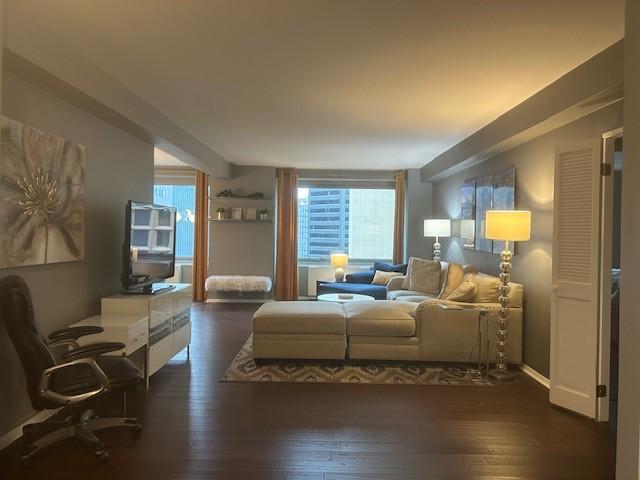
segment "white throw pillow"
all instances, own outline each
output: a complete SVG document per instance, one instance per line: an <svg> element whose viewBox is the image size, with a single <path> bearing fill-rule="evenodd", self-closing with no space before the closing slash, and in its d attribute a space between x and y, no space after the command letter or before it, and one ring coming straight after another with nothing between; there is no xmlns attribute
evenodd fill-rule
<svg viewBox="0 0 640 480"><path fill-rule="evenodd" d="M467 280L459 284L446 298L448 300L462 302L469 302L473 300L476 294L477 286L472 282Z"/></svg>
<svg viewBox="0 0 640 480"><path fill-rule="evenodd" d="M463 266L457 263L452 262L448 264L448 265L442 288L438 297L440 299L447 299L450 294L462 283L464 275L464 270Z"/></svg>
<svg viewBox="0 0 640 480"><path fill-rule="evenodd" d="M389 281L394 277L403 276L403 273L399 272L391 272L376 270L374 277L371 284L380 285L388 285Z"/></svg>
<svg viewBox="0 0 640 480"><path fill-rule="evenodd" d="M474 276L473 280L477 288L475 297L473 301L475 303L498 303L499 301L500 289L501 283L499 278L483 274L479 274Z"/></svg>

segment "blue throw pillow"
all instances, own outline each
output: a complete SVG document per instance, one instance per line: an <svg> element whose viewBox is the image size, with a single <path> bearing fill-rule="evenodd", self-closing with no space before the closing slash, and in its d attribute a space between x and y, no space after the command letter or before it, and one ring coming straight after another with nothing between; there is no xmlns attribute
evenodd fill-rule
<svg viewBox="0 0 640 480"><path fill-rule="evenodd" d="M406 275L408 264L393 264L381 262L375 262L373 268L374 272L377 270L388 272L398 272Z"/></svg>
<svg viewBox="0 0 640 480"><path fill-rule="evenodd" d="M346 275L346 283L369 284L372 282L374 275L375 271L364 271L362 272L357 272L351 273Z"/></svg>

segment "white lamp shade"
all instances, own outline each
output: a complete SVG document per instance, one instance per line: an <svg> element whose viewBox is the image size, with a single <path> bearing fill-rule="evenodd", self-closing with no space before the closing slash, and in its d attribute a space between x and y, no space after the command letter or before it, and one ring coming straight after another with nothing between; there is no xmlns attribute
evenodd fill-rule
<svg viewBox="0 0 640 480"><path fill-rule="evenodd" d="M451 221L448 219L425 219L424 222L424 237L450 237L451 233Z"/></svg>
<svg viewBox="0 0 640 480"><path fill-rule="evenodd" d="M348 255L344 253L335 253L331 254L331 263L332 267L336 269L339 268L346 268L348 265Z"/></svg>
<svg viewBox="0 0 640 480"><path fill-rule="evenodd" d="M531 212L518 210L490 210L486 212L485 235L487 239L495 240L514 241L525 241L530 239L531 227Z"/></svg>

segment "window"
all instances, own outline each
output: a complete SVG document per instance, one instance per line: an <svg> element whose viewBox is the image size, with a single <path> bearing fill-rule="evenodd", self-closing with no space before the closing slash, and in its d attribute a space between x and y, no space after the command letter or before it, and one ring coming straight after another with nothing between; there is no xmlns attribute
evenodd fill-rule
<svg viewBox="0 0 640 480"><path fill-rule="evenodd" d="M177 209L176 222L176 256L177 260L188 261L192 260L194 251L195 189L195 185L163 185L154 185L154 203L161 205L172 206Z"/></svg>
<svg viewBox="0 0 640 480"><path fill-rule="evenodd" d="M393 233L395 198L395 191L391 189L374 188L370 189L357 189L316 188L298 188L298 258L303 261L312 261L329 260L331 252L347 252L351 261L391 260L393 252Z"/></svg>

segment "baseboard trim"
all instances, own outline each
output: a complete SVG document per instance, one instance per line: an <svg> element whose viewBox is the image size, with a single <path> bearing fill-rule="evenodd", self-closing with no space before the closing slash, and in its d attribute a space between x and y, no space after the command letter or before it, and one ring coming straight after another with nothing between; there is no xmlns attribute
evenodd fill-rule
<svg viewBox="0 0 640 480"><path fill-rule="evenodd" d="M520 364L520 369L526 374L542 385L548 389L550 388L550 380L529 366L525 364Z"/></svg>
<svg viewBox="0 0 640 480"><path fill-rule="evenodd" d="M43 422L58 413L59 409L54 409L52 410L44 410L37 413L1 436L0 437L0 451L2 450L17 440L22 437L22 431L24 426L30 424Z"/></svg>

